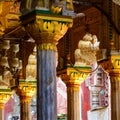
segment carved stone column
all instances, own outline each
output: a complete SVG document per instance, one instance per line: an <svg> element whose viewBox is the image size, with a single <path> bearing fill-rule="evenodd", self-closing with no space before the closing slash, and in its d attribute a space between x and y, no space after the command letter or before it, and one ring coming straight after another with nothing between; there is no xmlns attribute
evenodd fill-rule
<svg viewBox="0 0 120 120"><path fill-rule="evenodd" d="M20 80L19 89L16 90L18 91L16 91L20 98L20 119L23 120L31 120L30 117L30 105L32 97L36 92L36 81L24 81Z"/></svg>
<svg viewBox="0 0 120 120"><path fill-rule="evenodd" d="M5 89L7 88L3 89L0 89L0 120L5 120L4 115L4 106L6 102L7 104L7 102L10 98L12 94L12 91L9 89Z"/></svg>
<svg viewBox="0 0 120 120"><path fill-rule="evenodd" d="M112 118L111 116L112 120L119 120L120 118L120 112L119 111L120 107L119 103L120 99L120 55L113 55L111 56L111 60L113 67L114 68L110 70L110 74L111 84L111 110Z"/></svg>
<svg viewBox="0 0 120 120"><path fill-rule="evenodd" d="M56 15L50 14L49 12L46 14L42 14L48 11L34 11L34 12L28 15L22 16L21 18L25 26L26 31L30 34L30 36L34 38L36 42L37 46L37 119L40 120L55 120L57 119L56 98L56 56L57 50L56 45L59 39L62 38L67 31L70 26L71 26L72 22L72 21L71 17Z"/></svg>
<svg viewBox="0 0 120 120"><path fill-rule="evenodd" d="M62 71L59 73L61 78L62 78L62 80L66 83L67 87L67 119L70 120L80 120L80 86L86 78L89 73L83 73L86 72L90 71L90 67L82 67L76 68L68 67L66 70ZM82 72L79 71L84 71Z"/></svg>

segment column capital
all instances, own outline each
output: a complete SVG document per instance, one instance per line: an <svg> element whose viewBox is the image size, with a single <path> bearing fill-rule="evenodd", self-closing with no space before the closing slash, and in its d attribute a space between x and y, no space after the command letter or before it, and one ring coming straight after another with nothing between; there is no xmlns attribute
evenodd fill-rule
<svg viewBox="0 0 120 120"><path fill-rule="evenodd" d="M65 82L67 86L80 86L80 85L86 78L90 73L91 69L91 67L85 66L83 67L69 67L66 69L59 72L58 71L58 75L60 75L60 76L64 82Z"/></svg>
<svg viewBox="0 0 120 120"><path fill-rule="evenodd" d="M120 55L116 54L112 55L111 54L110 60L112 68L108 70L110 71L109 72L110 76L115 77L118 79L119 79L120 75Z"/></svg>
<svg viewBox="0 0 120 120"><path fill-rule="evenodd" d="M72 17L67 16L57 15L53 14L48 11L40 10L34 10L34 11L29 13L25 15L23 15L21 16L21 20L23 23L25 29L30 35L34 40L35 38L36 43L57 43L60 38L62 38L67 31L69 27L72 27L73 20Z"/></svg>
<svg viewBox="0 0 120 120"><path fill-rule="evenodd" d="M1 89L0 90L0 108L3 109L4 108L4 104L7 103L10 98L12 94L12 93L11 89L7 88L3 89L5 88Z"/></svg>
<svg viewBox="0 0 120 120"><path fill-rule="evenodd" d="M111 55L111 62L114 70L115 69L120 69L120 55L114 54L116 55Z"/></svg>
<svg viewBox="0 0 120 120"><path fill-rule="evenodd" d="M21 102L30 102L30 101L32 97L36 92L36 81L30 81L20 80L19 83L19 88L18 88L20 92L17 91L19 96L20 96Z"/></svg>
<svg viewBox="0 0 120 120"><path fill-rule="evenodd" d="M57 51L57 48L55 44L51 43L41 43L43 44L39 44L37 48L39 49L37 50L48 50Z"/></svg>

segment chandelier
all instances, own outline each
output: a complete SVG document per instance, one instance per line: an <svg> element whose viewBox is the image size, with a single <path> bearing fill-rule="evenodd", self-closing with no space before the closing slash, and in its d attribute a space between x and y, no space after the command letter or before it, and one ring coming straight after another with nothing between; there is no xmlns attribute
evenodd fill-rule
<svg viewBox="0 0 120 120"><path fill-rule="evenodd" d="M18 85L18 76L19 72L22 68L22 60L20 60L17 56L18 51L19 53L19 44L10 44L10 41L8 40L3 40L2 45L1 44L2 48L1 59L0 64L3 70L2 75L2 79L8 83L9 83L10 87L13 87Z"/></svg>
<svg viewBox="0 0 120 120"><path fill-rule="evenodd" d="M120 0L112 0L115 4L120 5Z"/></svg>

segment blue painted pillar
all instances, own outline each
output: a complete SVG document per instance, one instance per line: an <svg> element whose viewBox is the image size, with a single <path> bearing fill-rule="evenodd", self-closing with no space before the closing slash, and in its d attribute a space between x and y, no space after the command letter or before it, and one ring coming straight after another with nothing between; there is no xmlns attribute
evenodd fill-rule
<svg viewBox="0 0 120 120"><path fill-rule="evenodd" d="M22 16L21 19L23 22L25 29L35 41L35 42L37 45L37 120L57 120L57 114L56 95L56 54L57 50L56 45L58 42L64 35L67 32L68 28L72 27L73 19L69 16L65 16L54 14L50 11L38 10L36 10Z"/></svg>
<svg viewBox="0 0 120 120"><path fill-rule="evenodd" d="M57 113L56 96L56 55L57 49L55 44L51 43L44 43L42 44L38 44L37 47L37 120L57 120Z"/></svg>

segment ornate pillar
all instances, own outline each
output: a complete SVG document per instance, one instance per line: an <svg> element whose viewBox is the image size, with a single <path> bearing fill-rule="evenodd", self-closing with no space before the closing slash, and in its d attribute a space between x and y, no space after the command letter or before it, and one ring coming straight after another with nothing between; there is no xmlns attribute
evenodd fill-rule
<svg viewBox="0 0 120 120"><path fill-rule="evenodd" d="M60 74L59 72L60 76L65 83L66 83L67 89L67 119L70 120L80 120L80 86L86 78L90 71L91 67L89 67L85 66L87 67L83 67L75 68L77 67L72 68L74 67L69 67L65 70L60 72ZM84 72L79 72L82 71ZM86 72L88 73L85 73Z"/></svg>
<svg viewBox="0 0 120 120"><path fill-rule="evenodd" d="M111 116L112 120L119 120L120 118L119 108L120 108L119 102L120 100L120 55L115 54L117 55L113 55L111 56L111 60L113 67L114 68L110 70L110 74L111 84L111 110L112 118Z"/></svg>
<svg viewBox="0 0 120 120"><path fill-rule="evenodd" d="M36 81L28 81L20 80L19 83L20 81L19 87L20 88L16 90L18 91L16 91L20 98L20 120L31 120L30 115L30 105L32 97L36 92Z"/></svg>
<svg viewBox="0 0 120 120"><path fill-rule="evenodd" d="M83 38L83 40L80 40L78 44L78 48L75 51L75 62L74 67L71 63L71 61L69 61L69 65L70 63L72 67L67 67L67 69L60 72L59 75L61 75L62 80L66 83L67 87L67 91L68 97L67 95L68 111L68 120L80 120L80 95L79 97L80 91L80 86L82 82L86 79L88 74L93 72L97 69L96 54L97 50L98 52L99 42L97 40L97 36L89 33L87 33ZM69 60L71 59L68 56ZM95 67L92 67L93 66Z"/></svg>
<svg viewBox="0 0 120 120"><path fill-rule="evenodd" d="M35 39L37 46L37 119L40 120L55 120L57 119L56 98L56 56L57 50L56 45L59 39L62 38L67 31L70 26L71 26L72 22L72 18L70 17L52 14L51 15L50 11L46 11L40 10L41 11L36 10L35 11L28 15L25 15L21 17L21 19L25 25L25 28L28 33Z"/></svg>
<svg viewBox="0 0 120 120"><path fill-rule="evenodd" d="M5 119L4 116L4 106L6 102L7 104L7 102L10 98L12 94L12 91L10 89L6 88L2 89L0 89L0 120L4 120Z"/></svg>

